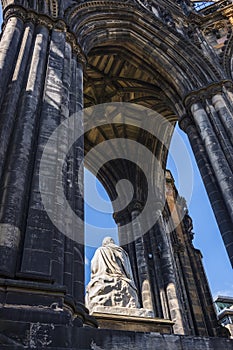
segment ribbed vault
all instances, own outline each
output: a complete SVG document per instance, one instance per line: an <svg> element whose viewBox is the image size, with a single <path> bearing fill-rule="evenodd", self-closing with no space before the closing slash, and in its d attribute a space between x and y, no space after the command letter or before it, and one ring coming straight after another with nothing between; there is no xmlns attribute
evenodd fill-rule
<svg viewBox="0 0 233 350"><path fill-rule="evenodd" d="M115 149L111 151L112 161L105 164L99 169L97 165L103 156L103 152L109 152L109 148L102 150L101 154L91 158L91 162L86 162L86 166L95 173L98 168L98 177L107 190L111 199L115 200L117 196L116 185L120 179L126 179L130 181L134 189L134 199L142 202L146 202L147 190L147 180L152 181L155 187L159 187L163 186L160 173L154 174L154 161L148 163L147 174L143 174L139 167L123 158L128 154L134 159L136 164L140 164L139 153L137 145L143 145L153 154L165 170L167 152L177 115L174 108L176 96L171 88L167 84L159 72L154 71L152 67L148 65L136 50L132 51L131 47L127 45L123 47L111 45L98 46L91 50L88 56L88 63L85 71L84 88L85 107L89 107L97 104L113 102L129 102L135 105L140 105L156 112L170 122L164 127L153 124L151 133L146 130L145 120L141 120L137 121L137 126L131 124L135 117L135 108L132 109L131 116L118 115L117 107L112 113L103 125L93 129L85 135L85 148L86 154L93 148L103 142L110 140L122 138L127 140L136 141L136 149L133 144L126 150ZM155 137L153 133L155 130L161 137L160 141ZM122 188L119 197L125 198L124 188ZM113 209L117 212L117 207ZM90 119L95 116L89 116Z"/></svg>
<svg viewBox="0 0 233 350"><path fill-rule="evenodd" d="M219 66L213 61L211 55L207 59L199 46L194 44L187 36L180 33L166 24L151 12L140 6L139 2L131 1L127 2L113 1L88 1L77 4L73 3L66 9L65 17L76 37L80 46L87 57L87 63L84 74L84 99L86 107L111 102L130 102L152 109L171 122L159 132L160 140L144 130L143 119L137 128L122 122L122 115L119 122L107 123L86 133L85 138L85 150L86 154L99 144L110 139L124 138L145 145L153 154L163 169L165 169L168 149L176 120L183 116L186 111L182 101L191 92L218 80L222 72ZM130 180L134 188L140 188L140 193L135 194L138 200L144 201L144 195L142 189L146 187L138 173L137 169L133 170L125 160L121 161L117 151L113 156L116 161L102 166L97 175L108 191L110 197L113 201L116 196L115 188L118 181L124 177ZM155 174L151 163L147 169L147 178L163 191L163 185L160 174ZM99 161L97 156L86 162L86 166L95 172ZM185 17L176 5L177 12L176 16L185 22ZM134 154L136 150L128 148L128 154Z"/></svg>
<svg viewBox="0 0 233 350"><path fill-rule="evenodd" d="M171 122L165 128L159 142L155 137L149 136L142 125L137 128L124 124L102 126L86 134L85 141L85 153L89 151L99 143L109 139L123 137L143 144L152 151L163 169L165 169L168 149L176 120L186 112L182 101L189 92L218 79L218 67L204 56L202 51L184 36L166 25L151 13L138 7L137 3L113 1L92 1L69 7L66 13L67 19L87 57L87 64L85 72L84 96L86 107L109 102L131 102L152 109ZM135 188L138 181L137 171L129 170L127 163L119 161L103 166L98 174L99 178L108 190L110 198L114 199L116 195L115 188L116 184L122 177L122 172L130 180ZM161 177L153 173L151 165L148 169L148 177L154 181L154 185L162 189ZM129 148L128 152L132 154L134 150ZM142 188L146 186L142 184L138 187ZM142 193L138 198L142 200ZM93 164L95 168L95 158ZM91 164L86 164L89 168ZM127 173L131 171L131 176ZM180 14L181 18L185 17Z"/></svg>
<svg viewBox="0 0 233 350"><path fill-rule="evenodd" d="M118 47L127 49L131 56L130 61L134 60L134 56L139 57L146 62L154 72L158 72L171 88L182 98L189 92L202 86L218 79L221 73L219 67L216 66L216 62L212 62L210 56L207 60L202 50L192 43L186 35L181 34L164 23L152 13L144 10L132 2L98 1L100 2L91 1L70 8L66 15L71 27L84 51L88 56L93 49L107 46ZM88 7L88 15L86 10Z"/></svg>
<svg viewBox="0 0 233 350"><path fill-rule="evenodd" d="M109 121L85 134L85 150L86 154L98 145L108 140L123 138L145 146L157 160L163 169L165 169L168 149L176 120L178 119L178 114L182 109L182 95L184 94L186 81L180 68L174 69L174 59L172 67L172 58L164 54L160 55L154 51L153 45L158 39L149 39L150 30L146 31L140 23L134 23L134 19L137 14L137 10L130 14L128 7L127 16L132 16L132 21L123 17L118 13L118 19L106 24L111 16L115 17L114 9L107 17L104 12L102 18L98 11L98 22L91 16L87 19L80 17L75 19L75 11L70 17L74 16L75 22L74 30L79 33L78 37L87 38L79 42L87 50L87 64L84 76L84 95L85 107L112 102L128 102L148 108L156 112L170 122L164 126L153 125L151 134L147 131L142 119L136 127L124 120L124 115L114 115L114 110ZM125 198L125 188L116 191L116 184L123 179L129 180L134 188L134 200L146 201L148 181L153 183L154 188L160 188L163 193L163 178L160 172L154 173L154 162L148 160L147 172L144 177L139 167L122 158L122 152L118 149L112 152L112 161L105 164L98 168L104 152L109 152L108 148L86 161L86 166L95 173L99 169L97 176L106 188L111 199L115 200L117 196ZM123 149L123 153L133 156L136 164L140 163L138 151L132 144L127 150ZM160 43L157 42L157 49L161 51L163 43L160 37ZM160 141L153 135L155 130L160 136ZM135 119L134 110L131 117ZM159 33L157 28L154 33ZM149 23L142 18L144 22Z"/></svg>

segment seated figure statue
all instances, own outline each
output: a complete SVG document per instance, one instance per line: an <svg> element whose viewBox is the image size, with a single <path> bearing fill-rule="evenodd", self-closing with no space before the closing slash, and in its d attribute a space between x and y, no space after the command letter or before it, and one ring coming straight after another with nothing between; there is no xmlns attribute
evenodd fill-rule
<svg viewBox="0 0 233 350"><path fill-rule="evenodd" d="M106 237L103 241L102 246L96 250L95 254L91 262L91 279L87 287L86 296L86 305L91 312L95 306L108 306L134 308L138 308L139 306L137 291L134 281L130 263L128 255L124 249L117 245L111 237Z"/></svg>

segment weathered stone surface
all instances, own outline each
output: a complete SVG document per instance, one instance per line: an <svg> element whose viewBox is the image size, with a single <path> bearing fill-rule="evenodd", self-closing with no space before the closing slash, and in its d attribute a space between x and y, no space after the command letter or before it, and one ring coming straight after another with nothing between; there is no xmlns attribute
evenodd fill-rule
<svg viewBox="0 0 233 350"><path fill-rule="evenodd" d="M153 349L166 350L232 350L233 346L233 340L217 338L177 336L173 335L163 335L156 333L124 331L104 329L76 328L71 329L64 325L31 323L26 323L18 322L10 323L6 322L5 325L0 322L0 329L12 329L8 336L3 335L5 331L1 332L0 343L1 350L7 349L14 350L25 349L27 350L45 348L49 350L123 350L151 350Z"/></svg>
<svg viewBox="0 0 233 350"><path fill-rule="evenodd" d="M164 334L173 334L173 328L174 322L168 320L151 317L148 317L148 312L138 313L133 314L130 311L128 315L126 310L125 314L116 313L119 311L117 307L113 312L96 312L92 313L98 323L99 329L120 330L126 331L141 332L154 332Z"/></svg>
<svg viewBox="0 0 233 350"><path fill-rule="evenodd" d="M198 16L186 1L162 1L158 4L144 0L94 1L50 0L46 1L2 0L5 21L0 42L0 104L1 108L0 129L0 274L5 278L0 287L0 349L40 348L63 349L191 349L232 349L232 342L223 339L170 336L143 333L80 329L84 325L97 326L84 307L84 232L83 223L73 231L71 240L55 227L44 209L38 184L40 161L44 145L59 123L82 109L84 100L87 107L111 101L136 103L153 109L171 122L167 128L161 125L161 141L144 129L144 119L136 127L130 123L118 123L118 117L111 123L95 130L80 138L64 163L63 182L56 177L60 156L67 151L67 141L70 136L67 130L59 136L43 170L43 180L50 176L46 193L51 189L64 190L71 206L80 218L84 219L83 190L83 164L84 154L100 143L112 138L124 138L137 142L151 151L164 171L168 149L176 120L182 118L206 186L231 261L233 261L232 186L232 86L232 3L228 2L211 15L211 25L208 16ZM124 248L129 254L138 295L131 277L121 278L114 276L105 285L105 270L103 283L96 282L96 289L104 287L103 293L95 303L135 307L139 305L148 308L152 308L157 316L175 321L174 331L178 333L212 336L218 334L216 319L199 252L193 247L189 231L182 222L171 231L169 227L169 217L173 205L179 207L176 217L183 213L184 206L176 203L177 191L172 187L173 194L163 208L159 207L159 220L142 238L139 217L147 196L147 178L151 181L156 189L154 193L156 203L160 203L164 194L163 179L145 159L148 174L143 174L136 166L118 158L117 162L105 163L97 175L108 190L110 198L114 201L117 196L116 185L121 179L127 179L133 184L134 198L126 210L116 214L120 235L133 238ZM208 44L202 29L208 27L212 39L223 23L229 34L221 38L221 55L213 53L217 48ZM64 217L59 199L50 198L53 204L52 213L62 228L73 226L70 217ZM73 127L83 133L83 121L81 116ZM124 223L132 223L130 232L124 232ZM95 116L90 115L90 123ZM78 244L73 238L78 236Z"/></svg>
<svg viewBox="0 0 233 350"><path fill-rule="evenodd" d="M114 350L135 350L133 349L142 350L150 350L154 349L165 350L216 350L232 350L233 345L233 341L224 339L216 338L188 337L186 336L162 335L155 333L146 333L103 330L100 329L96 330L79 329L80 339L80 343L77 345L83 350L91 349L92 350L105 350L109 349Z"/></svg>
<svg viewBox="0 0 233 350"><path fill-rule="evenodd" d="M137 317L143 317L152 318L155 316L154 315L153 311L141 308L129 308L117 306L113 306L109 307L109 306L96 305L92 308L91 313L92 314L97 312L100 313L112 314L121 315L125 315Z"/></svg>

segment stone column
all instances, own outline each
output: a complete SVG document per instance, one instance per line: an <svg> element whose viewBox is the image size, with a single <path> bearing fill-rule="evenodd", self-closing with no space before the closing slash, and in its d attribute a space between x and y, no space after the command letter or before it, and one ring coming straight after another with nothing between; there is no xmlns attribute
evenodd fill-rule
<svg viewBox="0 0 233 350"><path fill-rule="evenodd" d="M218 140L229 166L232 172L233 170L233 145L229 136L229 134L226 129L219 115L212 102L207 100L206 103L206 111L208 115L208 117L211 122L212 127L217 136L219 135Z"/></svg>
<svg viewBox="0 0 233 350"><path fill-rule="evenodd" d="M40 123L38 127L37 150L35 155L28 213L28 218L24 241L22 260L19 275L25 278L31 278L35 276L43 280L57 283L67 288L65 299L69 304L84 303L84 228L82 223L79 227L75 226L69 213L64 212L65 207L60 193L64 193L72 208L82 220L84 210L82 194L83 186L83 162L84 152L83 135L69 151L68 141L73 140L77 129L82 133L83 127L82 115L75 119L70 118L81 109L83 105L83 95L82 91L83 81L83 68L79 57L73 52L71 45L67 40L66 33L59 29L53 28L51 32L51 39L49 45L46 76L41 105ZM45 146L52 134L64 120L69 121L56 136L55 148L50 150L43 168L40 168L41 157ZM41 180L45 179L48 187L44 191L49 193L51 200L50 213L46 212L40 195L39 176ZM62 170L63 181L60 180L60 164L63 157L65 161ZM69 232L68 237L63 233ZM79 169L79 178L76 177Z"/></svg>
<svg viewBox="0 0 233 350"><path fill-rule="evenodd" d="M214 132L207 115L200 103L193 106L192 110L195 115L195 122L191 117L187 116L181 119L179 123L181 128L187 133L193 151L208 195L221 232L222 237L231 262L233 263L233 241L232 237L233 227L231 216L228 209L231 201L231 184L230 180L231 174L230 168L220 147L220 143ZM220 182L222 178L224 182Z"/></svg>
<svg viewBox="0 0 233 350"><path fill-rule="evenodd" d="M150 279L147 262L145 254L145 248L143 238L141 235L141 231L140 222L138 217L142 208L141 202L133 201L131 205L125 210L119 213L114 213L114 219L118 226L119 243L127 252L129 256L134 277L135 282L138 289L138 295L139 301L142 307L149 310L153 310L152 294L151 293ZM127 231L125 228L127 225ZM128 228L131 226L131 229Z"/></svg>
<svg viewBox="0 0 233 350"><path fill-rule="evenodd" d="M5 83L0 92L2 122L0 128L1 161L0 166L1 175L0 190L0 256L0 319L7 323L10 330L16 318L18 322L14 332L21 343L31 342L34 333L36 347L48 338L48 344L72 347L71 338L72 328L82 326L84 321L93 326L93 321L88 317L83 303L84 299L84 230L82 222L79 227L74 227L71 217L65 216L60 197L55 195L63 191L73 210L83 219L83 163L84 151L83 136L78 140L73 148L69 150L67 141L72 139L78 127L82 135L83 127L82 113L75 121L71 122L72 114L81 110L83 106L83 56L73 34L69 33L65 23L27 11L22 12L17 8L11 7L9 18L5 15L6 27L0 45L0 61L5 70L2 74ZM56 138L56 145L47 156L47 163L40 169L41 157L48 140L63 120L68 120L67 126ZM51 217L45 210L41 197L39 182L39 172L42 182L46 179L49 184L45 190L51 197ZM67 155L62 168L62 182L57 174L63 155ZM70 237L65 236L62 229L69 226ZM34 322L43 322L43 326L33 327ZM79 179L77 179L77 169L81 168ZM60 223L59 229L53 222Z"/></svg>
<svg viewBox="0 0 233 350"><path fill-rule="evenodd" d="M84 279L84 253L84 201L83 197L84 189L84 166L83 162L84 156L84 133L76 142L74 146L73 157L73 184L74 189L73 194L73 207L76 215L82 219L83 223L79 223L79 227L74 226L74 247L73 284L73 293L75 300L84 304L84 296L85 292ZM84 131L83 121L80 112L83 108L83 64L78 57L74 57L73 62L75 69L73 77L73 83L75 87L74 94L74 102L75 100L74 112L79 114L79 118L75 118L74 130ZM77 170L79 170L79 176L77 176Z"/></svg>
<svg viewBox="0 0 233 350"><path fill-rule="evenodd" d="M142 209L142 205L138 202L136 202L129 208L131 216L132 224L133 241L135 248L135 253L137 265L139 285L139 292L141 297L142 307L146 309L153 310L152 294L151 291L150 280L147 261L145 255L145 250L143 236L141 232L140 222L139 217Z"/></svg>
<svg viewBox="0 0 233 350"><path fill-rule="evenodd" d="M156 239L158 246L160 260L161 272L162 275L165 294L165 300L162 300L163 311L166 318L172 318L170 319L176 323L173 325L174 333L179 334L186 334L185 330L185 326L182 319L182 308L180 304L180 299L178 295L175 269L175 265L173 259L172 249L170 245L165 226L162 213L162 208L157 210L156 217L158 218L157 222L155 226ZM158 207L160 206L158 203Z"/></svg>
<svg viewBox="0 0 233 350"><path fill-rule="evenodd" d="M40 162L44 148L50 136L60 124L63 120L62 109L62 94L64 93L63 84L65 45L65 33L52 29L51 34L51 40L46 49L48 56L44 55L47 62L47 67L44 73L44 86L43 99L40 106L41 110L40 120L38 125L39 131L35 147L37 150L35 155L32 178L32 185L31 189L27 225L25 234L23 254L20 272L21 276L33 274L34 275L39 275L43 278L49 279L54 278L61 286L63 282L62 278L64 257L63 238L54 227L43 207L40 196L39 179ZM62 141L58 134L57 148L51 149L51 153L49 161L45 169L41 169L41 176L48 176L51 180L51 188L47 188L47 192L54 192L54 199L56 194L56 187L62 184L56 184L57 173L57 162L59 162L59 146L63 147L65 140ZM55 202L51 209L54 211L49 214L54 217L54 221L63 219L61 213L59 213L59 205ZM60 267L56 266L58 253L60 256ZM38 260L43 262L38 266ZM63 135L65 139L68 135Z"/></svg>
<svg viewBox="0 0 233 350"><path fill-rule="evenodd" d="M150 277L152 294L153 298L154 311L155 317L164 318L169 319L170 316L168 310L166 298L164 290L163 276L160 265L160 254L156 238L157 234L156 225L154 225L150 230L150 231L146 233L144 237L144 241L146 246L146 254L148 258L148 266Z"/></svg>
<svg viewBox="0 0 233 350"><path fill-rule="evenodd" d="M233 222L233 204L232 181L232 173L224 154L219 144L219 140L216 136L210 121L209 122L208 116L202 104L197 102L191 106L191 111L195 122L198 127L199 133L202 140L205 145L207 153L219 184L227 208L230 216Z"/></svg>
<svg viewBox="0 0 233 350"><path fill-rule="evenodd" d="M24 24L22 19L16 16L12 15L7 21L6 19L6 25L4 26L0 44L0 105L2 104L8 83L12 76L13 71L15 67L16 62L15 62L21 45L21 41L24 30Z"/></svg>
<svg viewBox="0 0 233 350"><path fill-rule="evenodd" d="M8 147L7 152L7 158L1 180L1 206L0 213L1 245L4 251L1 255L2 262L1 267L6 274L14 275L16 267L17 252L20 244L27 214L27 199L29 192L31 173L31 169L33 158L33 148L35 140L38 118L38 110L40 103L41 95L41 91L44 81L44 73L46 65L46 56L49 34L48 29L39 25L35 31L35 39L33 43L32 55L28 62L29 66L27 80L27 82L21 96L15 117L14 128L11 135L11 143ZM12 254L7 254L8 259L4 258L8 249L4 249L5 246L12 250ZM11 99L9 99L7 104L11 104Z"/></svg>
<svg viewBox="0 0 233 350"><path fill-rule="evenodd" d="M114 213L113 217L116 222L118 227L118 231L119 243L127 252L129 256L130 261L134 279L136 285L138 289L140 284L139 279L139 273L137 263L137 259L135 251L135 243L133 237L133 230L132 226L130 231L129 229L131 221L131 217L130 213L126 208L125 210L119 213ZM140 292L138 296L138 297L141 304L142 304L142 300Z"/></svg>
<svg viewBox="0 0 233 350"><path fill-rule="evenodd" d="M229 110L227 101L222 94L218 93L219 94L215 94L212 98L212 102L215 109L225 129L232 146L233 146L233 116L232 111Z"/></svg>
<svg viewBox="0 0 233 350"><path fill-rule="evenodd" d="M12 74L7 87L7 81L2 77L0 79L4 82L4 86L2 87L1 92L0 98L4 101L1 110L1 125L4 125L4 127L0 129L0 177L1 177L5 160L5 156L8 148L11 136L15 121L16 112L23 87L24 78L24 74L26 70L29 58L30 51L32 43L32 37L34 33L35 29L33 23L29 22L24 25L21 24L22 20L18 19L21 26L23 26L23 35L20 48L17 56L14 63L10 62L10 67L3 67L1 71L2 73L4 72L5 76L12 70ZM9 60L15 55L13 54L18 52L15 49L14 52L8 52L10 57L5 58L4 62ZM11 49L15 48L16 43L10 41ZM9 21L10 22L16 19L14 18L10 18ZM17 35L17 42L19 39L19 35ZM6 28L3 33L3 38L6 30ZM3 88L6 89L5 95L3 89ZM6 27L7 29L8 21ZM14 70L11 68L14 67Z"/></svg>

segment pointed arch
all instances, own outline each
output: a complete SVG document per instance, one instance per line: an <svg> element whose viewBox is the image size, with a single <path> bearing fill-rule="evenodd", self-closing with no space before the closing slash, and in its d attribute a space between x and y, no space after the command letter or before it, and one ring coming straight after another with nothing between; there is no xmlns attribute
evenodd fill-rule
<svg viewBox="0 0 233 350"><path fill-rule="evenodd" d="M146 14L133 3L97 1L93 1L78 5L66 11L66 15L72 29L75 32L79 42L87 55L96 47L106 47L111 45L123 49L127 48L133 58L136 54L149 65L153 70L158 72L167 82L167 85L172 86L179 95L183 97L190 91L194 90L218 80L222 75L221 69L212 62L211 58L207 59L199 48L192 43L189 39L164 23L155 16L146 11ZM123 41L125 45L121 45ZM88 13L86 10L88 6Z"/></svg>

